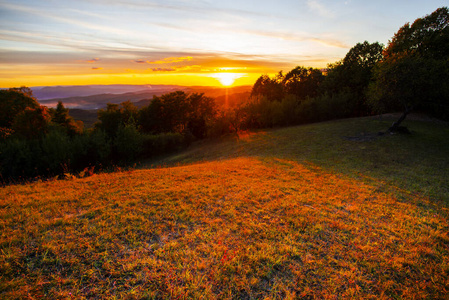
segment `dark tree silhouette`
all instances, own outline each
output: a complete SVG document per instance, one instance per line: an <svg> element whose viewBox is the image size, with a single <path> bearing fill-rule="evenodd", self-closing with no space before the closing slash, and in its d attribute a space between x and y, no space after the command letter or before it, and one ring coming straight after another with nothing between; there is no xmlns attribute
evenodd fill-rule
<svg viewBox="0 0 449 300"><path fill-rule="evenodd" d="M283 87L286 94L294 95L298 99L303 100L309 97L314 97L318 96L319 92L319 88L321 84L324 80L324 76L319 69L309 68L298 66L286 74L282 81Z"/></svg>
<svg viewBox="0 0 449 300"><path fill-rule="evenodd" d="M284 89L282 81L284 77L281 70L278 75L271 79L268 75L263 75L258 78L256 82L253 86L251 93L251 97L254 98L262 97L266 97L268 101L281 101L284 97Z"/></svg>
<svg viewBox="0 0 449 300"><path fill-rule="evenodd" d="M370 100L374 107L381 111L387 109L401 109L403 112L400 118L389 128L390 133L397 131L401 123L411 111L417 108L442 118L449 118L449 11L446 6L438 9L431 14L416 20L411 26L408 22L396 33L384 52L385 58L376 69L374 77L375 81L370 87Z"/></svg>
<svg viewBox="0 0 449 300"><path fill-rule="evenodd" d="M51 118L50 114L45 106L40 106L36 108L26 107L23 111L16 115L13 122L12 127L15 133L16 134L25 138L28 139L38 138L41 137L47 133Z"/></svg>
<svg viewBox="0 0 449 300"><path fill-rule="evenodd" d="M121 126L127 125L131 123L135 123L138 113L138 109L134 104L129 101L125 101L119 105L115 104L108 103L106 110L102 109L98 111L98 116L99 122L95 124L96 128L104 130L110 139L114 139L119 128Z"/></svg>
<svg viewBox="0 0 449 300"><path fill-rule="evenodd" d="M155 134L172 132L179 133L184 133L188 131L198 138L202 138L206 136L207 130L207 122L215 116L216 112L216 108L214 100L201 94L194 93L190 95L182 91L177 91L158 97L154 96L152 101L148 106L141 109L139 113L139 124L144 132Z"/></svg>
<svg viewBox="0 0 449 300"><path fill-rule="evenodd" d="M62 102L58 101L57 108L51 111L52 115L52 122L60 126L65 130L68 135L73 137L74 135L81 134L83 130L83 123L80 121L78 122L73 119L69 114L69 109L65 108Z"/></svg>
<svg viewBox="0 0 449 300"><path fill-rule="evenodd" d="M328 73L322 85L322 91L331 95L336 95L342 93L348 93L355 99L355 106L351 108L354 111L353 116L360 116L369 114L371 110L368 105L366 93L371 79L374 66L383 58L382 52L383 50L383 45L377 42L371 44L366 41L363 43L359 43L350 49L345 58L338 62L329 66Z"/></svg>
<svg viewBox="0 0 449 300"><path fill-rule="evenodd" d="M7 90L0 90L0 127L11 128L15 118L18 114L22 112L27 108L31 108L36 109L39 107L39 103L37 101L33 96L31 89L24 87L19 88L11 88Z"/></svg>

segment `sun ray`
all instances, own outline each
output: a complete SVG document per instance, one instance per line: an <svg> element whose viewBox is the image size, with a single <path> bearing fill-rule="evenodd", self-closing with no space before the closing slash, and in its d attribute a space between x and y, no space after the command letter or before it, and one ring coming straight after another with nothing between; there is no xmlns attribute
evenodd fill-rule
<svg viewBox="0 0 449 300"><path fill-rule="evenodd" d="M223 86L232 86L236 79L242 76L240 75L242 74L234 73L230 73L224 72L222 73L217 73L212 75L212 77L216 78Z"/></svg>

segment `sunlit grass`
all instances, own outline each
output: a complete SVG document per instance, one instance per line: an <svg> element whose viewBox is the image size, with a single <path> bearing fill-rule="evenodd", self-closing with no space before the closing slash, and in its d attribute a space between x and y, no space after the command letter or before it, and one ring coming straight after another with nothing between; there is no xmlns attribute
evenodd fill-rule
<svg viewBox="0 0 449 300"><path fill-rule="evenodd" d="M333 172L342 173L357 179L375 180L377 184L381 182L385 188L391 187L399 187L413 193L419 193L449 206L449 187L447 183L449 176L449 125L436 122L412 120L408 119L403 123L413 132L409 135L389 135L377 136L379 132L385 131L398 116L385 116L340 120L321 123L253 132L242 133L224 139L200 143L189 150L156 162L168 165L172 165L224 159L231 157L257 157L262 159L281 158L298 162L304 164L312 163Z"/></svg>
<svg viewBox="0 0 449 300"><path fill-rule="evenodd" d="M372 299L411 298L444 299L449 291L449 230L447 205L436 199L445 192L438 188L430 199L424 191L414 190L411 185L396 186L389 179L403 177L404 172L379 181L375 172L354 175L356 169L363 170L363 155L353 153L353 162L347 161L352 156L334 157L332 153L343 151L350 141L343 140L327 153L321 153L308 142L294 140L288 136L314 135L307 132L323 136L341 125L329 123L242 135L238 140L233 139L192 148L187 156L180 154L169 161L193 163L189 165L95 175L89 178L35 183L0 188L0 299L42 298L71 299L87 298L92 299L248 299L343 298ZM422 157L421 164L416 163L417 178L428 166ZM356 144L371 152L373 144ZM384 168L396 169L385 157ZM394 143L387 138L374 143ZM416 159L423 155L417 149Z"/></svg>

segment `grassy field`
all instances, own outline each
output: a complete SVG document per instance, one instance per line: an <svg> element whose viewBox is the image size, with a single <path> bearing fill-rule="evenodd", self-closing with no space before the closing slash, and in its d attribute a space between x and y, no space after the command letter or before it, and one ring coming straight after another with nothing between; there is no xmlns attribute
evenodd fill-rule
<svg viewBox="0 0 449 300"><path fill-rule="evenodd" d="M412 135L376 135L391 123L389 119L363 118L249 133L218 140L198 143L187 150L159 161L164 166L96 175L86 178L8 186L0 188L0 299L61 299L337 299L445 299L449 292L449 213L448 208L449 126L423 121L407 121Z"/></svg>

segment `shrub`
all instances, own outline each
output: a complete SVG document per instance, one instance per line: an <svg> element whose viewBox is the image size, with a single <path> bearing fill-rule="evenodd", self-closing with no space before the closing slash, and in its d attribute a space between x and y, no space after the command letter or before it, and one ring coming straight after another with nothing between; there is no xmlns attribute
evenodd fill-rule
<svg viewBox="0 0 449 300"><path fill-rule="evenodd" d="M101 165L101 164L105 165L109 164L110 160L111 152L111 143L106 133L102 130L94 130L87 135L87 145L85 148L86 154L85 158L87 163L94 165Z"/></svg>
<svg viewBox="0 0 449 300"><path fill-rule="evenodd" d="M41 155L41 149L37 140L11 139L4 143L0 143L0 171L2 179L6 181L13 179L28 178L38 176L43 170L39 166L38 162Z"/></svg>
<svg viewBox="0 0 449 300"><path fill-rule="evenodd" d="M64 131L60 130L53 130L43 137L41 143L42 154L39 159L41 166L47 170L48 174L54 175L59 174L66 172L70 169L70 165L73 160L74 154L73 150L73 145L72 141Z"/></svg>
<svg viewBox="0 0 449 300"><path fill-rule="evenodd" d="M144 138L143 134L139 133L139 132L134 124L129 124L124 126L120 126L117 132L116 137L114 141L114 146L119 160L129 162L134 161L142 154L143 150Z"/></svg>
<svg viewBox="0 0 449 300"><path fill-rule="evenodd" d="M183 135L179 133L163 133L165 134L151 135L144 135L144 139L143 146L144 144L144 149L143 153L145 157L149 157L163 154L177 150L188 145L189 141Z"/></svg>

